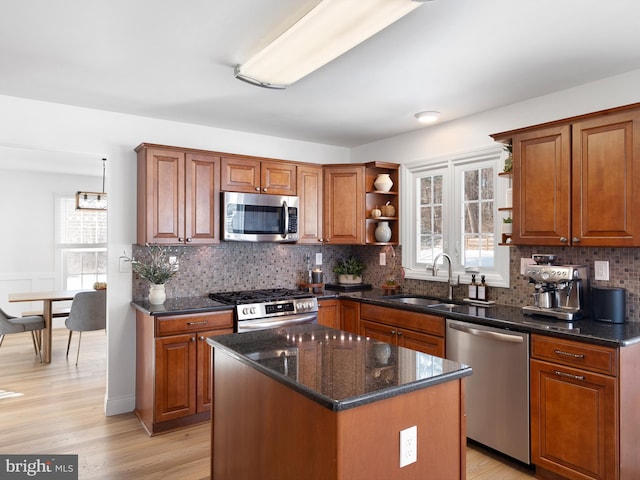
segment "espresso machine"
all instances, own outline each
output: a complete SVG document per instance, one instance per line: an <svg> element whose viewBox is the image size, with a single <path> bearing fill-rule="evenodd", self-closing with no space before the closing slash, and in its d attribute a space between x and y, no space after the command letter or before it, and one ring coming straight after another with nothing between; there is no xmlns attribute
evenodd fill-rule
<svg viewBox="0 0 640 480"><path fill-rule="evenodd" d="M551 317L568 322L588 316L590 304L589 293L589 275L588 266L536 264L527 266L525 274L529 277L529 283L534 285L533 305L523 306L523 313L533 315L539 315Z"/></svg>

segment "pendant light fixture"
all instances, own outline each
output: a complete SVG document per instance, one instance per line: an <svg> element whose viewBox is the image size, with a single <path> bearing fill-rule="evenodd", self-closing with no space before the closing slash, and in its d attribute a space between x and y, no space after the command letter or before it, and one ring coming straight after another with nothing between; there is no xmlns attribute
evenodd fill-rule
<svg viewBox="0 0 640 480"><path fill-rule="evenodd" d="M246 82L266 88L283 89L331 61L385 28L429 0L322 0L311 10L272 42L244 63L235 67L235 77Z"/></svg>
<svg viewBox="0 0 640 480"><path fill-rule="evenodd" d="M107 210L107 195L105 191L105 186L106 164L107 158L102 159L103 164L102 185L102 192L96 192L78 191L76 194L76 209L95 210Z"/></svg>

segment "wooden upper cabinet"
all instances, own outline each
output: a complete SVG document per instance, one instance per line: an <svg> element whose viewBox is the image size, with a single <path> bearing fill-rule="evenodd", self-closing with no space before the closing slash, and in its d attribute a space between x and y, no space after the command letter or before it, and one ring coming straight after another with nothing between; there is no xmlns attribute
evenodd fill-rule
<svg viewBox="0 0 640 480"><path fill-rule="evenodd" d="M138 198L137 223L137 243L142 244L147 243L170 244L193 244L215 243L219 242L219 226L216 220L219 207L219 157L202 153L182 151L178 149L157 148L143 144L136 149L138 156L137 194Z"/></svg>
<svg viewBox="0 0 640 480"><path fill-rule="evenodd" d="M233 191L251 193L259 193L260 189L260 161L256 159L247 158L225 157L221 157L221 189L224 191Z"/></svg>
<svg viewBox="0 0 640 480"><path fill-rule="evenodd" d="M364 178L365 166L341 166L324 167L324 190L323 211L324 219L323 230L326 241L333 244L364 244L365 214L364 210L365 189Z"/></svg>
<svg viewBox="0 0 640 480"><path fill-rule="evenodd" d="M297 191L300 198L300 206L298 223L299 233L299 238L298 243L321 243L323 240L322 220L323 222L323 170L321 166L301 165L297 167Z"/></svg>
<svg viewBox="0 0 640 480"><path fill-rule="evenodd" d="M570 145L570 125L563 125L526 132L512 137L513 152L513 188L516 193L513 197L513 243L518 244L557 245L567 244L569 237L571 160Z"/></svg>
<svg viewBox="0 0 640 480"><path fill-rule="evenodd" d="M640 160L640 105L631 105L529 128L493 135L499 141L512 140L513 152L513 243L517 245L555 245L623 247L640 246L640 171L633 160Z"/></svg>
<svg viewBox="0 0 640 480"><path fill-rule="evenodd" d="M572 168L573 190L572 243L587 246L640 246L640 167L635 167L634 158L640 161L640 111L621 112L587 119L573 124L573 164Z"/></svg>
<svg viewBox="0 0 640 480"><path fill-rule="evenodd" d="M219 239L219 197L219 158L207 155L187 153L185 161L186 170L185 181L185 242L196 244L217 243Z"/></svg>
<svg viewBox="0 0 640 480"><path fill-rule="evenodd" d="M221 190L250 193L262 193L278 195L296 195L297 188L296 165L291 163L276 161L267 161L249 157L221 157Z"/></svg>
<svg viewBox="0 0 640 480"><path fill-rule="evenodd" d="M297 194L297 177L296 175L297 169L296 165L284 162L277 162L261 161L261 183L262 193L278 195L288 195L293 196Z"/></svg>

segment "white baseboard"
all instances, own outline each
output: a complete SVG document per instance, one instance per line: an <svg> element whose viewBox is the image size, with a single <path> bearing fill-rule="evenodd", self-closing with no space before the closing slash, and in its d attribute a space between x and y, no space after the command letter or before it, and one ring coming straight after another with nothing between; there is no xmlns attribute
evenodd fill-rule
<svg viewBox="0 0 640 480"><path fill-rule="evenodd" d="M135 411L135 395L129 395L116 398L108 398L105 394L105 404L104 404L106 416L113 416L125 413L129 413Z"/></svg>

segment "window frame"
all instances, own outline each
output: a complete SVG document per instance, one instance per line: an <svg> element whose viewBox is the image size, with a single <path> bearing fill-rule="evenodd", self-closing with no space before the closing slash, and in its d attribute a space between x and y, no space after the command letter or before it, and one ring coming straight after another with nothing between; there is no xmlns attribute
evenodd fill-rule
<svg viewBox="0 0 640 480"><path fill-rule="evenodd" d="M442 282L448 282L448 270L444 264L438 270L438 274L434 276L426 263L417 261L419 218L417 208L419 198L417 188L419 178L427 174L432 175L443 171L443 240L444 252L450 255L453 260L452 275L454 281L459 278L461 283L470 283L471 275L479 271L479 275L484 275L488 285L508 288L510 280L510 249L499 245L501 238L501 225L503 216L508 216L498 210L505 198L509 182L497 174L502 171L504 160L503 150L499 145L490 146L444 156L421 160L404 164L401 171L404 188L401 196L402 210L406 216L401 226L403 243L402 262L406 278ZM471 166L477 168L492 166L494 170L494 268L465 268L461 263L460 243L462 239L464 224L462 182L461 172Z"/></svg>
<svg viewBox="0 0 640 480"><path fill-rule="evenodd" d="M64 256L66 252L75 253L87 253L91 254L104 252L108 256L108 238L105 242L95 243L63 243L62 239L63 235L64 209L63 204L70 201L75 207L75 196L66 194L55 194L55 262L56 284L63 290L67 290L67 281L71 276L67 277L67 271L64 264ZM108 274L108 266L103 275L96 271L96 277L95 281L102 281L106 282ZM108 219L106 210L95 211L103 213L107 222L107 236L108 234Z"/></svg>

